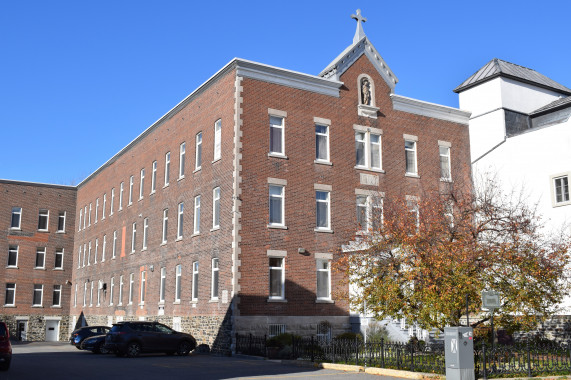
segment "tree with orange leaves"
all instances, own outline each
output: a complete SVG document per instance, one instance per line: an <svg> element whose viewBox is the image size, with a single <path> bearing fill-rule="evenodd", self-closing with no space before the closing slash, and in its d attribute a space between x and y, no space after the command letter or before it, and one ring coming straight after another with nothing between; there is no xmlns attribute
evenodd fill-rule
<svg viewBox="0 0 571 380"><path fill-rule="evenodd" d="M384 199L382 212L370 212L361 220L366 220L352 245L346 246L339 267L346 271L352 288L358 290L349 296L353 307L372 314L379 319L390 317L415 321L423 328L428 329L459 325L466 312L466 296L469 300L470 322L475 328L490 317L480 311L482 290L495 290L501 294L501 308L496 311L496 321L505 327L511 326L523 330L533 328L540 319L554 312L570 289L567 271L571 252L570 238L564 234L548 234L540 216L521 194L503 194L496 179L486 179L482 186L468 193L456 190L451 185L446 192L440 191L402 200Z"/></svg>

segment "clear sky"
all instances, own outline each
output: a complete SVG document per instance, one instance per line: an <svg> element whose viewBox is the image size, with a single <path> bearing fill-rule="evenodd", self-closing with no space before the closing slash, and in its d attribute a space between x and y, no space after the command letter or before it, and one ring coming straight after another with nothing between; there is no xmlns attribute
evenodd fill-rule
<svg viewBox="0 0 571 380"><path fill-rule="evenodd" d="M533 69L571 88L571 45L568 34L571 17L571 1L482 0L426 1L385 0L273 1L147 1L143 0L47 1L5 0L0 5L0 178L26 181L74 185L79 183L206 80L235 57L316 75L352 42L356 24L349 16L359 8L368 20L364 25L365 32L399 80L394 93L401 95L458 108L458 97L452 90L494 57Z"/></svg>

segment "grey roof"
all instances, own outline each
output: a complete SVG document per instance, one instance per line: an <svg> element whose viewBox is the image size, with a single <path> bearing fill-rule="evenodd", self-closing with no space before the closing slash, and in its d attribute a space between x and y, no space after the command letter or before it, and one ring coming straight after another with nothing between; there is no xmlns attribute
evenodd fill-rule
<svg viewBox="0 0 571 380"><path fill-rule="evenodd" d="M571 95L571 89L564 86L541 74L534 70L505 61L494 58L456 88L453 91L457 93L484 82L500 76L514 79L522 82L531 84L567 95Z"/></svg>
<svg viewBox="0 0 571 380"><path fill-rule="evenodd" d="M549 112L558 109L562 108L571 107L571 96L561 98L550 103L530 113L531 116L534 116L540 114Z"/></svg>

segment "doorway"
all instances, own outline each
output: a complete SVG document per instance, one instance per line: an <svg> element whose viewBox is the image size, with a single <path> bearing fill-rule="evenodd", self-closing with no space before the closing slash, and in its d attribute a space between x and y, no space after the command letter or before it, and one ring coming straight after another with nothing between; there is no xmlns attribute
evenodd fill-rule
<svg viewBox="0 0 571 380"><path fill-rule="evenodd" d="M59 341L59 320L46 320L46 341L50 341L52 342Z"/></svg>
<svg viewBox="0 0 571 380"><path fill-rule="evenodd" d="M20 341L26 341L27 339L28 321L23 320L19 320L18 322L17 320L17 339Z"/></svg>

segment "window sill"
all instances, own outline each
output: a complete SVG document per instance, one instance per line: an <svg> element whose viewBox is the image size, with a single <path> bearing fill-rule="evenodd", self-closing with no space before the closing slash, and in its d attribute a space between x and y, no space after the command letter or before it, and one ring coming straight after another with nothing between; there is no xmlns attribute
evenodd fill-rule
<svg viewBox="0 0 571 380"><path fill-rule="evenodd" d="M278 229L287 230L288 228L287 226L283 225L275 225L269 224L268 223L267 228L274 229Z"/></svg>
<svg viewBox="0 0 571 380"><path fill-rule="evenodd" d="M168 243L165 241L161 243L160 246L164 246Z"/></svg>
<svg viewBox="0 0 571 380"><path fill-rule="evenodd" d="M221 161L221 156L220 158L214 159L211 163L213 164L219 161Z"/></svg>
<svg viewBox="0 0 571 380"><path fill-rule="evenodd" d="M41 305L32 305L32 308L43 308L43 306Z"/></svg>
<svg viewBox="0 0 571 380"><path fill-rule="evenodd" d="M218 303L219 301L217 298L215 299L211 299L207 302L210 303Z"/></svg>
<svg viewBox="0 0 571 380"><path fill-rule="evenodd" d="M326 229L316 228L314 230L315 232L326 233L334 233L334 231L330 229Z"/></svg>
<svg viewBox="0 0 571 380"><path fill-rule="evenodd" d="M372 168L361 166L354 166L354 169L360 170L373 172L377 173L381 173L384 174L385 172L386 171L382 169Z"/></svg>
<svg viewBox="0 0 571 380"><path fill-rule="evenodd" d="M37 232L48 233L49 233L49 230L41 229L43 230L38 229ZM89 225L88 227L90 227Z"/></svg>
<svg viewBox="0 0 571 380"><path fill-rule="evenodd" d="M6 266L6 269L19 269L19 267L17 266Z"/></svg>
<svg viewBox="0 0 571 380"><path fill-rule="evenodd" d="M169 187L170 183L166 183L162 188L164 189Z"/></svg>
<svg viewBox="0 0 571 380"><path fill-rule="evenodd" d="M13 231L20 231L23 230L19 227L10 227L10 230ZM82 229L78 230L81 231L81 230Z"/></svg>
<svg viewBox="0 0 571 380"><path fill-rule="evenodd" d="M210 229L210 232L212 232L220 230L220 226L216 226L218 227L212 227L214 228Z"/></svg>
<svg viewBox="0 0 571 380"><path fill-rule="evenodd" d="M555 207L559 207L571 205L571 201L563 201L565 202L554 203L553 205L554 209Z"/></svg>
<svg viewBox="0 0 571 380"><path fill-rule="evenodd" d="M55 268L52 270L57 271L64 271L64 269L62 268Z"/></svg>
<svg viewBox="0 0 571 380"><path fill-rule="evenodd" d="M267 301L269 303L286 303L289 302L285 299L272 298L268 298Z"/></svg>
<svg viewBox="0 0 571 380"><path fill-rule="evenodd" d="M405 173L405 177L415 178L419 178L421 177L417 174L413 173Z"/></svg>
<svg viewBox="0 0 571 380"><path fill-rule="evenodd" d="M177 237L175 241L176 242L182 241L183 239L183 237Z"/></svg>
<svg viewBox="0 0 571 380"><path fill-rule="evenodd" d="M184 179L186 177L183 175L179 177L178 176L177 181L180 181Z"/></svg>
<svg viewBox="0 0 571 380"><path fill-rule="evenodd" d="M139 202L143 200L144 198L145 197L140 197L137 201Z"/></svg>
<svg viewBox="0 0 571 380"><path fill-rule="evenodd" d="M132 254L136 253L135 250L133 250L128 254Z"/></svg>
<svg viewBox="0 0 571 380"><path fill-rule="evenodd" d="M65 234L65 231L56 231L56 234Z"/></svg>
<svg viewBox="0 0 571 380"><path fill-rule="evenodd" d="M283 159L287 159L289 158L285 155L277 153L270 153L272 152L268 153L268 157L278 158Z"/></svg>
<svg viewBox="0 0 571 380"><path fill-rule="evenodd" d="M49 308L57 309L61 309L63 307L60 305L54 305Z"/></svg>
<svg viewBox="0 0 571 380"><path fill-rule="evenodd" d="M8 305L6 304L2 306L5 308L16 308L16 305Z"/></svg>
<svg viewBox="0 0 571 380"><path fill-rule="evenodd" d="M201 171L201 167L196 168L193 172L193 174L194 174Z"/></svg>
<svg viewBox="0 0 571 380"><path fill-rule="evenodd" d="M453 183L453 180L450 178L440 178L440 181L443 182Z"/></svg>
<svg viewBox="0 0 571 380"><path fill-rule="evenodd" d="M143 252L147 251L147 247L145 247L141 249L141 252Z"/></svg>
<svg viewBox="0 0 571 380"><path fill-rule="evenodd" d="M200 236L200 232L196 232L192 234L191 237L192 238L193 237Z"/></svg>
<svg viewBox="0 0 571 380"><path fill-rule="evenodd" d="M319 164L328 166L332 166L333 165L332 162L329 161L315 160L314 161L315 164Z"/></svg>
<svg viewBox="0 0 571 380"><path fill-rule="evenodd" d="M181 304L180 300L176 301L173 302L174 305L178 305Z"/></svg>
<svg viewBox="0 0 571 380"><path fill-rule="evenodd" d="M197 304L198 303L198 299L194 299L189 302L192 304Z"/></svg>
<svg viewBox="0 0 571 380"><path fill-rule="evenodd" d="M116 211L120 212L124 209L121 207Z"/></svg>
<svg viewBox="0 0 571 380"><path fill-rule="evenodd" d="M45 272L46 268L44 267L34 267L35 270L44 270Z"/></svg>
<svg viewBox="0 0 571 380"><path fill-rule="evenodd" d="M315 303L326 304L334 304L335 302L334 300L328 299L316 299Z"/></svg>
<svg viewBox="0 0 571 380"><path fill-rule="evenodd" d="M156 191L157 190L152 191L149 195L153 195L157 192Z"/></svg>

